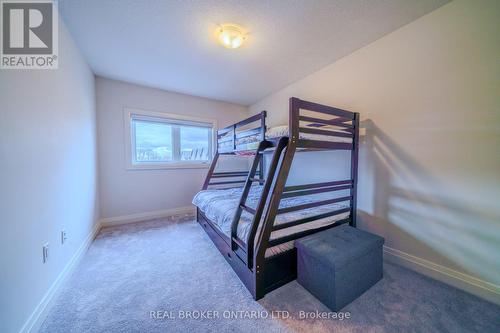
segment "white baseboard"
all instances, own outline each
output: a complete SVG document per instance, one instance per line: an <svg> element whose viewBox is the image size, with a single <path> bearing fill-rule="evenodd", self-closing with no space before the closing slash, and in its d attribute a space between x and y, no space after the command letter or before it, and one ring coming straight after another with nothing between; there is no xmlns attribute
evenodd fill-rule
<svg viewBox="0 0 500 333"><path fill-rule="evenodd" d="M477 296L494 303L500 305L500 286L475 277L443 266L390 247L384 245L384 257L387 261L395 263L447 284L463 290Z"/></svg>
<svg viewBox="0 0 500 333"><path fill-rule="evenodd" d="M102 227L136 222L145 220L178 215L194 214L196 210L194 206L187 206L173 209L162 210L116 217L100 219L93 229L56 279L20 330L20 333L28 333L37 332L42 324L58 293L62 284L83 256L90 245L95 238Z"/></svg>
<svg viewBox="0 0 500 333"><path fill-rule="evenodd" d="M77 250L76 252L53 283L40 302L36 307L21 329L19 333L28 333L37 332L44 320L56 297L61 286L72 270L73 270L95 238L100 229L100 223L96 223L92 230Z"/></svg>
<svg viewBox="0 0 500 333"><path fill-rule="evenodd" d="M160 210L121 216L114 217L102 218L100 221L101 226L104 227L124 224L137 222L160 218L168 217L172 216L181 215L195 214L196 210L195 206L187 206L171 209Z"/></svg>

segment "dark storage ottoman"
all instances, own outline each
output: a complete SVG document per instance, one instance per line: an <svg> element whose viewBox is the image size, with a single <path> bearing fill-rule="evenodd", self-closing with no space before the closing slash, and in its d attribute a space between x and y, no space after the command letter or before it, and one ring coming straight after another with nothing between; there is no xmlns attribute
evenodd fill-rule
<svg viewBox="0 0 500 333"><path fill-rule="evenodd" d="M338 311L358 297L382 278L383 264L382 249L384 241L382 237L345 225L341 225L300 239L295 242L297 250L297 262L298 281L301 285L333 311Z"/></svg>

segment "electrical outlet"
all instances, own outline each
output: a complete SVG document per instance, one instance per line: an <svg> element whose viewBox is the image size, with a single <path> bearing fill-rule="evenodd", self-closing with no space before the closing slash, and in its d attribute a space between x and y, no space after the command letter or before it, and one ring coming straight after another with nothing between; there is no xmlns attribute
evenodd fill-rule
<svg viewBox="0 0 500 333"><path fill-rule="evenodd" d="M47 244L43 245L43 255L42 260L43 258L43 263L46 263L48 261L49 255L49 243L45 243Z"/></svg>
<svg viewBox="0 0 500 333"><path fill-rule="evenodd" d="M61 244L64 244L66 242L67 238L67 234L65 230L62 230L61 233Z"/></svg>

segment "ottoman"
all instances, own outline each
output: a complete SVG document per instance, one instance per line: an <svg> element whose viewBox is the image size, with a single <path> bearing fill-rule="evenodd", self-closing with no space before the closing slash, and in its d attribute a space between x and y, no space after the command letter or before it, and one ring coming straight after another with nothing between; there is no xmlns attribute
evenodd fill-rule
<svg viewBox="0 0 500 333"><path fill-rule="evenodd" d="M383 277L383 257L382 250L384 238L346 225L342 225L300 239L295 242L297 250L297 279L300 284L313 295L333 311L338 311L358 297Z"/></svg>

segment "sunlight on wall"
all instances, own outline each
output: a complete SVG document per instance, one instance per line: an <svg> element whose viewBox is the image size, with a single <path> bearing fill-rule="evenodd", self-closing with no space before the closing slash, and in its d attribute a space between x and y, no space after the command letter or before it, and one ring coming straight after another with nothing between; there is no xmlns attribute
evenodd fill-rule
<svg viewBox="0 0 500 333"><path fill-rule="evenodd" d="M367 135L363 148L371 160L371 168L376 171L371 174L372 180L367 180L364 173L365 182L373 182L377 189L377 195L373 196L374 206L378 208L366 212L382 218L394 227L400 229L420 243L424 244L441 256L463 268L468 272L498 284L500 279L496 271L500 264L500 258L496 252L492 252L491 248L500 243L500 232L491 232L497 230L500 217L489 216L479 207L473 209L466 203L462 203L453 199L445 186L413 159L387 135L371 121L367 119L364 123ZM441 194L446 192L447 196Z"/></svg>

